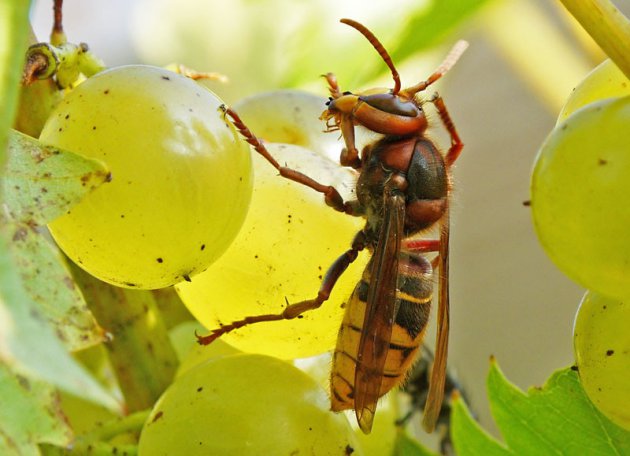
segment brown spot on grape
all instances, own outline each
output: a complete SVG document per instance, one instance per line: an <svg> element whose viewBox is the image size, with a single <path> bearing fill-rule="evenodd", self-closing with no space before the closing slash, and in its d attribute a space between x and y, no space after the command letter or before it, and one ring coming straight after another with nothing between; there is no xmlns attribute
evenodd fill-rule
<svg viewBox="0 0 630 456"><path fill-rule="evenodd" d="M163 258L159 257L156 261L159 263L163 263Z"/></svg>
<svg viewBox="0 0 630 456"><path fill-rule="evenodd" d="M163 79L164 80L170 81L170 77L164 75L160 77Z"/></svg>
<svg viewBox="0 0 630 456"><path fill-rule="evenodd" d="M202 388L201 386L197 388L197 392L201 392L203 390L203 386Z"/></svg>
<svg viewBox="0 0 630 456"><path fill-rule="evenodd" d="M607 164L609 162L605 159L599 158L598 160L598 164L599 166L603 166Z"/></svg>
<svg viewBox="0 0 630 456"><path fill-rule="evenodd" d="M107 95L111 92L109 91L111 90L107 89L102 92L106 95Z"/></svg>
<svg viewBox="0 0 630 456"><path fill-rule="evenodd" d="M157 420L161 419L163 415L163 411L158 411L154 417L152 421L152 423L157 421Z"/></svg>
<svg viewBox="0 0 630 456"><path fill-rule="evenodd" d="M70 114L67 114L65 117L66 121L68 118L69 120Z"/></svg>
<svg viewBox="0 0 630 456"><path fill-rule="evenodd" d="M606 352L607 357L608 356L612 356L614 354L614 350L610 349L609 348Z"/></svg>
<svg viewBox="0 0 630 456"><path fill-rule="evenodd" d="M201 251L205 250L205 246L206 248L205 244L202 244L200 248Z"/></svg>
<svg viewBox="0 0 630 456"><path fill-rule="evenodd" d="M94 126L93 125L92 130L96 130L96 126Z"/></svg>
<svg viewBox="0 0 630 456"><path fill-rule="evenodd" d="M185 274L182 276L184 280L188 282L192 282L192 281L189 275L187 274Z"/></svg>

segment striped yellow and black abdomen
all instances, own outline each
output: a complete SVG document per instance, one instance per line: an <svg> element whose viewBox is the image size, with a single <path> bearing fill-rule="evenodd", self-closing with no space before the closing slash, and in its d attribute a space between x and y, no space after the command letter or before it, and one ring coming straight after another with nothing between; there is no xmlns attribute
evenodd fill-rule
<svg viewBox="0 0 630 456"><path fill-rule="evenodd" d="M429 316L433 285L431 264L421 255L402 251L399 257L396 302L397 311L388 350L380 392L380 397L404 381L406 374L413 364L423 339ZM338 336L337 344L333 357L333 364L331 376L331 402L333 411L352 409L354 405L354 384L356 363L369 290L371 264L368 264L361 279L355 288L348 302L342 324Z"/></svg>

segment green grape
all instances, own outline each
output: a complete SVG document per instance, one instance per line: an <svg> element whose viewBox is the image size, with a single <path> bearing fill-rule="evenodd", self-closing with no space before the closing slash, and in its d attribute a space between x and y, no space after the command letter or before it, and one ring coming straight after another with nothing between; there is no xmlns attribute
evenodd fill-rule
<svg viewBox="0 0 630 456"><path fill-rule="evenodd" d="M630 137L626 132L630 124L630 97L595 102L579 110L556 127L543 144L536 160L531 181L531 202L534 225L542 245L552 260L563 272L586 288L617 298L630 297L630 237L628 233L630 226L630 207L628 200L630 189Z"/></svg>
<svg viewBox="0 0 630 456"><path fill-rule="evenodd" d="M611 420L620 426L630 431L630 302L611 299L590 291L585 294L577 314L574 327L574 350L581 382L588 396L598 409Z"/></svg>
<svg viewBox="0 0 630 456"><path fill-rule="evenodd" d="M255 190L249 212L241 231L226 253L204 273L197 276L189 283L180 283L175 288L192 314L206 327L210 329L248 316L281 312L287 304L315 298L326 270L336 258L349 248L353 237L363 226L363 219L338 213L325 205L322 195L304 186L280 177L275 169L260 157L254 155L255 179ZM242 351L265 354L287 359L311 356L333 349L343 312L342 305L349 296L367 261L367 254L363 253L340 278L328 301L319 309L307 312L299 319L249 325L222 336L227 342ZM295 168L322 182L332 184L350 198L354 173L307 149L293 145L268 143L268 150L279 162Z"/></svg>
<svg viewBox="0 0 630 456"><path fill-rule="evenodd" d="M104 161L112 172L112 182L99 187L65 215L48 225L56 241L70 258L93 275L115 285L148 289L166 287L204 270L223 253L238 231L246 214L251 194L252 180L250 150L219 109L222 102L211 92L187 78L163 69L147 66L134 65L110 69L88 79L67 95L47 121L40 138L44 142Z"/></svg>
<svg viewBox="0 0 630 456"><path fill-rule="evenodd" d="M239 351L220 339L215 341L209 346L204 346L200 345L196 342L195 333L202 334L205 330L201 324L195 321L186 321L169 330L169 337L180 363L175 376L179 376L196 366L208 360L223 356L241 353Z"/></svg>
<svg viewBox="0 0 630 456"><path fill-rule="evenodd" d="M562 109L558 117L558 123L565 119L575 111L583 106L601 99L621 97L630 95L630 82L628 79L610 59L606 59L589 73L572 92Z"/></svg>
<svg viewBox="0 0 630 456"><path fill-rule="evenodd" d="M139 456L180 455L236 455L240 456L265 455L362 455L348 422L343 414L330 412L328 396L311 378L288 363L277 359L261 355L241 354L208 361L192 369L177 379L164 393L155 405L142 431L139 444Z"/></svg>
<svg viewBox="0 0 630 456"><path fill-rule="evenodd" d="M335 213L324 205L322 196L304 186L282 179L265 160L255 156L256 176L256 190L244 228L233 246L211 270L195 279L191 284L181 284L176 288L192 313L206 326L210 328L251 315L280 312L286 304L285 297L291 302L315 297L323 272L339 254L348 248L352 237L362 226L362 221ZM265 93L246 99L234 106L250 129L266 141L289 143L309 149L286 145L268 144L272 154L282 163L300 170L315 178L335 185L347 199L352 197L355 174L322 157L338 157L341 146L337 136L324 133L322 123L318 120L327 100L302 91L286 90ZM304 319L248 327L223 337L232 345L242 350L266 354L289 359L314 355L331 349L334 345L342 312L339 305L349 294L366 260L361 257L341 279L329 302L319 310L305 314ZM239 284L248 282L257 284L242 290ZM295 214L295 223L290 222Z"/></svg>
<svg viewBox="0 0 630 456"><path fill-rule="evenodd" d="M266 141L298 145L309 149L336 162L339 160L342 145L339 140L339 134L326 133L322 122L318 120L325 108L326 99L301 90L279 90L263 93L246 98L233 106L250 129L259 137Z"/></svg>

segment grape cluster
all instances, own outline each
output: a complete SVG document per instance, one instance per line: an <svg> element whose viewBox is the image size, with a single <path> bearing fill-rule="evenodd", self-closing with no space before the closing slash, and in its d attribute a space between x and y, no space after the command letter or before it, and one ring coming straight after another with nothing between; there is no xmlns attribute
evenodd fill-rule
<svg viewBox="0 0 630 456"><path fill-rule="evenodd" d="M164 69L149 66L133 65L106 70L90 78L68 93L49 118L40 136L41 141L103 161L111 171L111 182L100 187L67 213L50 224L49 228L57 243L71 259L96 277L119 286L151 289L169 286L203 271L224 252L242 225L251 198L252 178L250 150L220 110L222 102L217 96L192 80Z"/></svg>
<svg viewBox="0 0 630 456"><path fill-rule="evenodd" d="M559 269L588 290L579 309L575 324L574 337L577 366L585 389L597 407L612 420L630 429L630 388L627 380L630 376L630 338L628 330L630 323L630 235L630 206L627 202L630 191L630 136L626 130L630 125L630 82L611 61L606 61L598 67L574 90L561 113L557 125L542 145L534 166L531 183L531 202L534 225L542 246Z"/></svg>

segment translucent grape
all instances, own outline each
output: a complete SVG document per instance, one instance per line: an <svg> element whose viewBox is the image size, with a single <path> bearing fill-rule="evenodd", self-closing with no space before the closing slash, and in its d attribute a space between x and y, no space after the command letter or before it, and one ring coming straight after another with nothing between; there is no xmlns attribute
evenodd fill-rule
<svg viewBox="0 0 630 456"><path fill-rule="evenodd" d="M290 302L313 298L319 288L322 275L335 258L349 247L352 237L364 225L361 220L335 213L323 203L323 197L312 190L279 177L273 167L259 157L255 157L256 189L245 225L235 244L212 270L198 277L190 284L182 284L176 288L195 316L209 328L251 315L280 312L286 304L285 297ZM353 197L355 173L324 157L338 157L342 146L337 135L324 133L319 117L325 106L325 99L302 91L285 90L265 93L246 99L234 106L253 133L266 141L271 152L280 163L296 168L321 181L335 185L346 199ZM304 314L304 319L252 326L224 336L225 340L242 350L289 358L309 356L333 349L342 311L340 304L347 299L366 259L361 258L344 274L330 300L321 309ZM244 289L242 283L252 283ZM270 142L291 143L279 145Z"/></svg>
<svg viewBox="0 0 630 456"><path fill-rule="evenodd" d="M203 333L205 330L197 321L186 321L169 330L169 337L180 363L176 375L179 376L200 364L208 360L228 355L232 355L240 353L239 351L220 339L216 340L209 346L203 346L198 344L195 337L195 333Z"/></svg>
<svg viewBox="0 0 630 456"><path fill-rule="evenodd" d="M166 287L204 270L224 252L238 231L244 219L250 199L252 182L250 150L220 111L221 100L211 92L189 79L163 69L147 66L134 65L111 69L88 79L67 95L50 117L41 135L41 141L104 161L112 172L112 182L98 188L70 211L50 224L51 233L65 253L88 272L103 280L120 286L144 288Z"/></svg>
<svg viewBox="0 0 630 456"><path fill-rule="evenodd" d="M630 95L630 82L628 79L610 59L606 59L589 73L583 81L576 87L567 100L558 117L558 122L562 121L575 111L585 105L602 99L609 98L621 97Z"/></svg>
<svg viewBox="0 0 630 456"><path fill-rule="evenodd" d="M182 299L193 315L207 328L214 328L247 316L282 312L287 302L292 303L314 298L317 294L323 275L336 258L349 248L353 237L363 227L363 220L338 213L325 205L322 195L304 186L280 177L275 169L260 157L254 155L255 179L255 190L249 212L241 231L226 253L204 273L197 276L189 283L179 283L176 288ZM343 312L342 305L349 296L367 260L367 254L362 254L340 279L329 300L319 309L307 312L299 319L250 325L222 336L229 344L243 351L272 355L286 359L310 356L333 349ZM279 162L303 171L314 178L333 185L349 195L353 184L354 173L307 149L298 146L268 143L267 147Z"/></svg>
<svg viewBox="0 0 630 456"><path fill-rule="evenodd" d="M299 145L330 159L335 162L339 160L342 144L339 139L339 134L325 133L323 121L318 120L325 108L327 99L301 90L279 90L263 93L246 98L233 106L240 116L255 134L266 141L280 143Z"/></svg>
<svg viewBox="0 0 630 456"><path fill-rule="evenodd" d="M630 301L621 301L607 298L597 293L587 292L582 301L574 324L574 350L581 382L588 396L601 412L618 425L630 430L630 333L629 329L630 319Z"/></svg>
<svg viewBox="0 0 630 456"><path fill-rule="evenodd" d="M630 225L630 207L628 200L630 189L630 136L627 132L630 122L630 97L595 102L578 111L557 126L542 145L535 163L531 184L531 201L534 225L542 245L555 264L566 274L586 288L617 298L630 297L630 238L628 234Z"/></svg>
<svg viewBox="0 0 630 456"><path fill-rule="evenodd" d="M306 454L311 455L362 455L345 415L330 412L328 396L311 378L288 363L267 356L240 354L209 361L192 369L177 379L165 392L155 405L142 431L139 446L139 456L180 455L224 455L229 456Z"/></svg>

